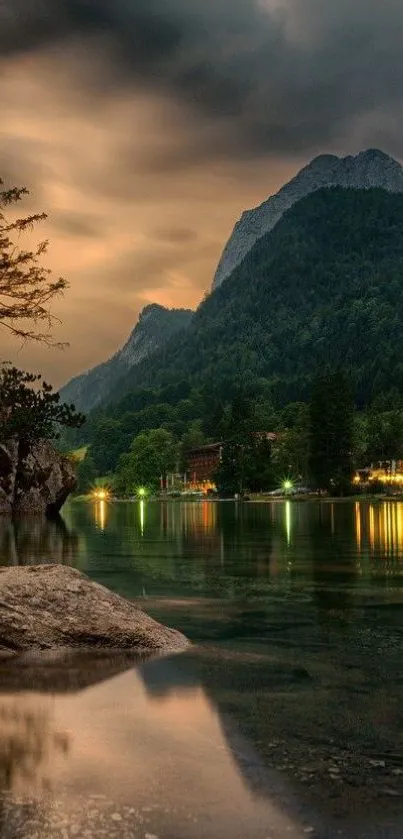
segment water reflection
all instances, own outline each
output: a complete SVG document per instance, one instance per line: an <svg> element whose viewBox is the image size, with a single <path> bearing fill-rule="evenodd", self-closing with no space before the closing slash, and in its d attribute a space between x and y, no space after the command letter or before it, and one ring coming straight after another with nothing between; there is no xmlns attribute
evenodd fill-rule
<svg viewBox="0 0 403 839"><path fill-rule="evenodd" d="M292 524L292 510L290 501L286 501L284 507L285 505L285 525L286 531L287 545L289 546L291 542Z"/></svg>
<svg viewBox="0 0 403 839"><path fill-rule="evenodd" d="M49 729L69 735L69 750L66 758L54 747L51 761L56 790L66 782L73 794L122 797L130 808L135 797L145 809L157 802L168 814L168 831L157 821L138 826L127 835L171 835L178 839L206 836L192 817L203 819L202 805L218 819L213 838L277 836L263 809L257 823L251 802L255 788L240 759L237 746L239 730L255 744L270 766L282 766L310 789L341 807L366 810L375 790L393 802L403 800L403 701L401 612L403 601L403 503L395 501L376 502L198 503L156 503L148 501L106 505L103 514L92 504L74 503L64 509L65 529L43 522L0 523L3 561L54 561L58 553L97 580L127 596L143 598L144 607L151 615L182 630L201 647L173 660L143 664L134 672L128 662L113 662L110 670L87 661L84 676L73 672L67 696L62 667L50 706ZM13 689L8 671L0 668L2 694ZM246 822L238 821L230 809L239 798ZM337 786L328 769L336 761L342 780ZM45 672L36 689L44 693L52 690ZM25 670L19 686L32 687L32 672ZM186 827L181 824L183 801L188 802ZM173 808L177 809L179 821L174 823ZM87 688L73 696L70 689Z"/></svg>
<svg viewBox="0 0 403 839"><path fill-rule="evenodd" d="M37 835L173 836L177 839L243 839L246 835L264 839L269 835L276 839L301 839L303 831L292 817L270 799L270 789L258 799L251 791L245 771L240 771L239 744L228 744L233 736L226 727L225 735L216 709L191 671L183 672L174 659L143 665L140 670L131 670L91 689L73 694L42 695L30 693L0 698L0 803L4 790L19 795L8 799L8 814L10 821L18 824L18 836L33 836L30 805L36 798L40 808L35 813ZM70 823L75 827L70 835L67 828ZM51 778L51 796L46 792ZM118 833L113 830L118 822Z"/></svg>
<svg viewBox="0 0 403 839"><path fill-rule="evenodd" d="M96 527L103 531L104 531L107 523L108 508L108 504L106 500L102 499L98 499L93 502L94 518L95 523Z"/></svg>
<svg viewBox="0 0 403 839"><path fill-rule="evenodd" d="M67 527L64 520L60 517L55 520L49 521L39 516L30 516L13 520L8 517L0 517L0 563L11 565L27 565L41 563L56 563L70 565L75 565L78 557L84 548L85 537L77 533L74 528Z"/></svg>
<svg viewBox="0 0 403 839"><path fill-rule="evenodd" d="M16 794L34 790L39 794L50 787L55 763L61 757L65 760L69 751L69 736L62 730L56 730L52 717L52 705L47 698L32 696L28 698L19 695L5 698L0 696L0 791L12 791Z"/></svg>
<svg viewBox="0 0 403 839"><path fill-rule="evenodd" d="M336 567L344 573L369 575L380 572L382 562L384 573L400 575L403 552L403 503L398 501L300 503L289 500L283 503L238 504L203 501L199 503L157 503L143 500L133 503L111 504L103 500L88 504L71 504L63 513L64 521L50 522L35 518L16 521L0 520L0 549L3 563L62 562L76 565L112 583L117 574L128 594L179 593L183 591L214 596L235 596L241 584L243 592L272 583L288 585L291 579L315 579Z"/></svg>
<svg viewBox="0 0 403 839"><path fill-rule="evenodd" d="M403 503L390 501L370 504L356 503L354 507L355 519L355 529L357 548L359 552L369 551L370 554L374 555L383 553L386 557L401 558L403 551Z"/></svg>

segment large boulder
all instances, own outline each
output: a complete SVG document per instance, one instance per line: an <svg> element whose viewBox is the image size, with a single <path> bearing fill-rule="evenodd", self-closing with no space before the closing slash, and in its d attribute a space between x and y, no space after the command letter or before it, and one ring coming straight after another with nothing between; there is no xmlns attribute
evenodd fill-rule
<svg viewBox="0 0 403 839"><path fill-rule="evenodd" d="M53 515L57 514L68 496L76 487L76 478L74 466L70 459L58 453L49 440L39 440L29 446L14 438L0 444L0 513L17 514L40 514Z"/></svg>
<svg viewBox="0 0 403 839"><path fill-rule="evenodd" d="M35 650L64 649L98 649L131 650L141 652L182 650L189 644L182 634L158 623L147 615L133 603L90 580L75 568L57 565L43 565L39 566L0 568L0 654L6 655Z"/></svg>
<svg viewBox="0 0 403 839"><path fill-rule="evenodd" d="M16 438L0 443L0 513L12 514L13 507L18 460L19 444Z"/></svg>

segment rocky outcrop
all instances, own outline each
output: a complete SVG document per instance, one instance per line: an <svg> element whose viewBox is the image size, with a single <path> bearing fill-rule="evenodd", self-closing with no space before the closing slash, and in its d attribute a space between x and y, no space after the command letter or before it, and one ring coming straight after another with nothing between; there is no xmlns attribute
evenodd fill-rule
<svg viewBox="0 0 403 839"><path fill-rule="evenodd" d="M14 438L0 444L0 514L39 514L51 516L57 514L68 496L76 486L75 468L70 459L59 454L49 440L40 440L28 447Z"/></svg>
<svg viewBox="0 0 403 839"><path fill-rule="evenodd" d="M323 155L316 158L300 172L275 195L271 197L256 208L244 212L237 223L221 257L213 282L213 289L217 288L232 272L251 249L257 240L272 229L288 209L305 196L322 188L340 186L345 188L366 189L373 187L383 188L391 192L403 192L403 167L395 160L383 152L373 149L361 153L356 156L338 157L334 155Z"/></svg>
<svg viewBox="0 0 403 839"><path fill-rule="evenodd" d="M189 645L183 635L156 622L131 602L100 585L91 581L76 569L58 565L0 568L0 652L4 655L57 648L112 649L145 651L180 650Z"/></svg>
<svg viewBox="0 0 403 839"><path fill-rule="evenodd" d="M62 388L60 392L62 400L69 403L74 403L78 410L88 412L107 399L118 380L127 374L130 369L148 357L174 335L188 326L193 315L192 310L182 309L169 309L156 304L150 304L144 308L140 314L138 322L126 343L112 358L81 375L74 378Z"/></svg>

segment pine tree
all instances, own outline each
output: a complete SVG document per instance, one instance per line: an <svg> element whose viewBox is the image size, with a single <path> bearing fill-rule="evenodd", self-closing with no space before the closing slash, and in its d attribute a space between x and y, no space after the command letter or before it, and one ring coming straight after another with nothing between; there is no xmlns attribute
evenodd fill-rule
<svg viewBox="0 0 403 839"><path fill-rule="evenodd" d="M76 428L81 426L85 420L85 416L76 412L74 406L66 404L60 402L60 396L57 392L53 392L52 386L42 381L40 375L30 374L8 365L4 365L0 370L0 442L6 440L15 435L23 442L29 444L41 438L57 439L60 426Z"/></svg>
<svg viewBox="0 0 403 839"><path fill-rule="evenodd" d="M26 188L3 189L3 182L0 178L0 325L24 340L31 339L51 344L51 327L55 320L49 309L52 300L66 289L67 283L62 277L52 281L50 277L51 272L40 264L41 257L47 252L47 241L42 242L33 250L26 250L19 247L18 242L19 236L47 217L45 213L35 214L21 219L7 218L5 214L8 209L19 203L28 192ZM44 327L41 332L37 325Z"/></svg>
<svg viewBox="0 0 403 839"><path fill-rule="evenodd" d="M343 371L327 368L317 375L314 381L310 406L310 470L312 481L318 489L325 489L334 494L345 494L350 490L353 471L354 419L354 407L351 388L348 378Z"/></svg>

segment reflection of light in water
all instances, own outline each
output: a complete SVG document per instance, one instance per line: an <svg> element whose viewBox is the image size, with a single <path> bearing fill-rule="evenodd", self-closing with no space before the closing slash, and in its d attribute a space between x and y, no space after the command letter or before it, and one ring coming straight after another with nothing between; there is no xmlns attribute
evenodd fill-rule
<svg viewBox="0 0 403 839"><path fill-rule="evenodd" d="M334 511L334 504L332 503L330 508L331 522L331 532L333 536L335 531Z"/></svg>
<svg viewBox="0 0 403 839"><path fill-rule="evenodd" d="M367 507L357 504L355 516L356 538L358 547L368 544L372 552L380 550L387 556L403 554L403 503L390 501L379 504L371 504Z"/></svg>
<svg viewBox="0 0 403 839"><path fill-rule="evenodd" d="M285 522L287 541L287 545L290 545L291 539L291 530L292 526L291 515L291 502L286 500L285 505Z"/></svg>
<svg viewBox="0 0 403 839"><path fill-rule="evenodd" d="M373 550L375 543L375 528L374 509L372 503L369 510L369 525L370 545Z"/></svg>
<svg viewBox="0 0 403 839"><path fill-rule="evenodd" d="M355 514L356 530L356 534L357 546L360 551L361 547L361 510L359 502L356 502L355 507Z"/></svg>
<svg viewBox="0 0 403 839"><path fill-rule="evenodd" d="M140 500L139 506L140 520L140 529L142 537L144 535L145 515L145 502L144 500Z"/></svg>
<svg viewBox="0 0 403 839"><path fill-rule="evenodd" d="M105 500L100 500L95 503L94 510L95 522L97 526L103 531L105 529L107 521L107 504Z"/></svg>
<svg viewBox="0 0 403 839"><path fill-rule="evenodd" d="M383 507L383 532L384 536L383 541L386 549L388 549L390 544L389 539L388 516L388 512L386 503Z"/></svg>
<svg viewBox="0 0 403 839"><path fill-rule="evenodd" d="M147 676L147 664L140 672L131 670L78 694L57 696L55 700L55 724L63 727L74 741L67 765L55 765L55 788L62 784L74 806L74 795L97 794L101 810L103 799L116 801L140 811L148 804L147 825L151 836L238 836L284 836L301 839L303 831L275 801L256 794L244 768L245 762L235 720L222 722L218 710L206 694L202 686L194 682L191 671L187 679L185 669L177 670L175 663L165 662L161 671ZM189 824L189 811L195 819ZM149 685L157 690L150 693ZM245 827L238 831L239 822Z"/></svg>

